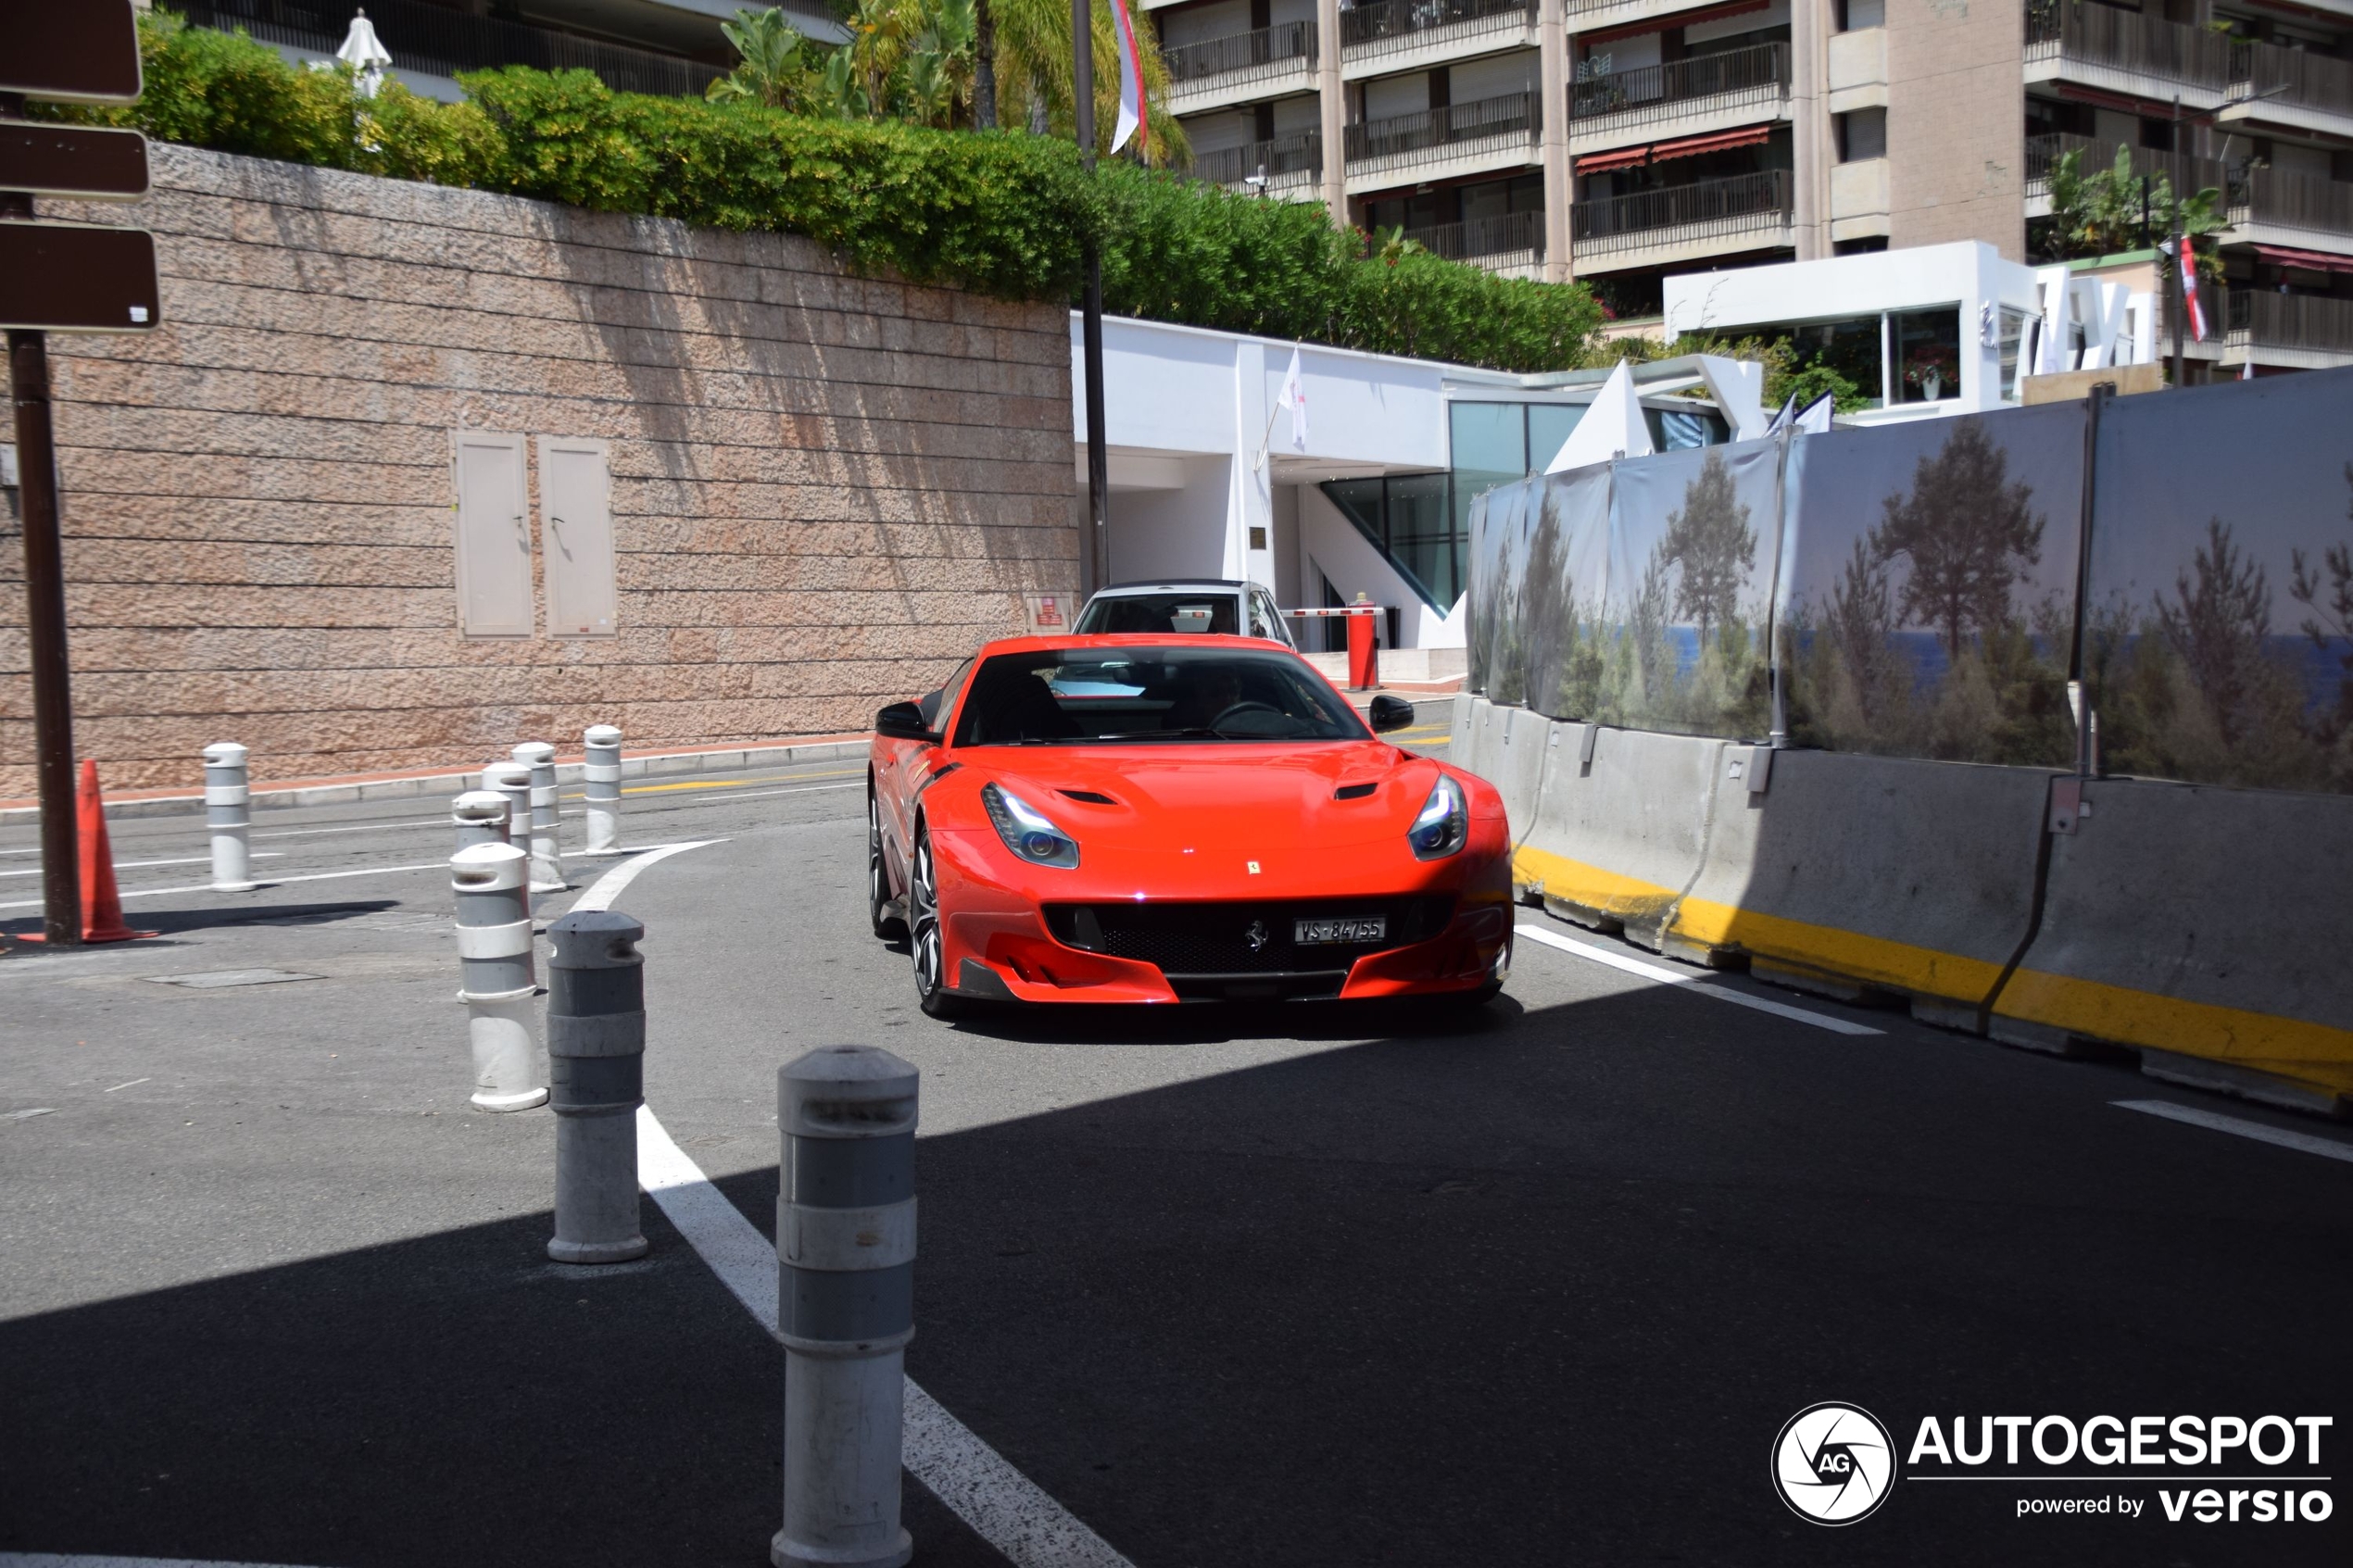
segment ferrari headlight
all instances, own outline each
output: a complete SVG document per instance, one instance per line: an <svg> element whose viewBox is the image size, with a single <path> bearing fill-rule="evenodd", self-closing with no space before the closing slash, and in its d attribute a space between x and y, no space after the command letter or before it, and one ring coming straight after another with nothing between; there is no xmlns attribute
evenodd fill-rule
<svg viewBox="0 0 2353 1568"><path fill-rule="evenodd" d="M1037 864L1073 870L1079 865L1079 846L1058 827L1018 797L992 783L983 785L981 797L991 822L1006 847L1022 859Z"/></svg>
<svg viewBox="0 0 2353 1568"><path fill-rule="evenodd" d="M1441 773L1409 831L1407 837L1416 858L1425 860L1442 859L1460 851L1467 841L1468 828L1467 805L1461 787L1453 779Z"/></svg>

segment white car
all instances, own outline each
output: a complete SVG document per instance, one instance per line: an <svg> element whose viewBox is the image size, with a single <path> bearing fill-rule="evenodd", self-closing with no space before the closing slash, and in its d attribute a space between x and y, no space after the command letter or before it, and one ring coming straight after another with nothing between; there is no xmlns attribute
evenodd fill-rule
<svg viewBox="0 0 2353 1568"><path fill-rule="evenodd" d="M1113 584L1089 597L1072 631L1080 634L1170 633L1260 637L1296 648L1296 642L1271 595L1261 585L1235 580L1181 580Z"/></svg>

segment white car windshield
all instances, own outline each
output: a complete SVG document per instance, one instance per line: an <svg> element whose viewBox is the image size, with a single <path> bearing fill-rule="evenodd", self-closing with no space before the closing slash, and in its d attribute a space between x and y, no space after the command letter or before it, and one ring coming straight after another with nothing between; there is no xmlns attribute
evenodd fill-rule
<svg viewBox="0 0 2353 1568"><path fill-rule="evenodd" d="M991 657L975 671L952 739L957 746L1363 739L1371 734L1354 712L1298 657L1245 648L1137 647L1052 650Z"/></svg>

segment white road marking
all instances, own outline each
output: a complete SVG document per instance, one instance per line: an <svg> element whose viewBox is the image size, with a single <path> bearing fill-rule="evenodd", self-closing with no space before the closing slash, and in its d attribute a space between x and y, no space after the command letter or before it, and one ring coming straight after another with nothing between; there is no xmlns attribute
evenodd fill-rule
<svg viewBox="0 0 2353 1568"><path fill-rule="evenodd" d="M725 840L686 842L656 847L635 853L633 858L608 871L572 905L567 912L609 910L616 898L644 869L669 856Z"/></svg>
<svg viewBox="0 0 2353 1568"><path fill-rule="evenodd" d="M447 869L447 860L429 863L374 868L332 872L271 877L258 884L265 889L289 884ZM123 898L143 897L212 891L210 884L157 888L124 889L119 895ZM43 907L44 901L36 899L0 903L0 909Z"/></svg>
<svg viewBox="0 0 2353 1568"><path fill-rule="evenodd" d="M1132 1564L910 1380L905 1380L902 1465L1017 1568L1132 1568ZM671 1138L648 1107L640 1106L637 1115L640 1181L665 1215L766 1331L775 1333L778 1282L776 1249L708 1179Z"/></svg>
<svg viewBox="0 0 2353 1568"><path fill-rule="evenodd" d="M1578 942L1536 926L1517 924L1516 934L1545 946L1658 983L1685 988L1691 992L1848 1035L1881 1035L1883 1030L1759 997L1724 986L1710 985L1702 974L1681 972L1599 947Z"/></svg>
<svg viewBox="0 0 2353 1568"><path fill-rule="evenodd" d="M137 861L117 861L114 869L118 871L189 864L209 864L211 856L195 857ZM40 870L0 872L0 877L32 877L44 874ZM249 859L283 858L283 852L261 852L251 855Z"/></svg>
<svg viewBox="0 0 2353 1568"><path fill-rule="evenodd" d="M2 1119L22 1121L56 1113L56 1108L32 1108L8 1113Z"/></svg>
<svg viewBox="0 0 2353 1568"><path fill-rule="evenodd" d="M126 1088L151 1081L152 1077L144 1077L115 1085L101 1092L109 1094Z"/></svg>
<svg viewBox="0 0 2353 1568"><path fill-rule="evenodd" d="M2353 1143L2295 1132L2255 1122L2171 1102L2153 1100L2121 1100L2109 1103L2118 1107L2326 1158L2353 1162Z"/></svg>

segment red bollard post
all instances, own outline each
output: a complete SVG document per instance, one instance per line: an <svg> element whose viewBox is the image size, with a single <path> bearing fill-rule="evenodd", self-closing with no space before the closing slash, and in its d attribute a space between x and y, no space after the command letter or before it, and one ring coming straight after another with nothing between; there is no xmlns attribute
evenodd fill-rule
<svg viewBox="0 0 2353 1568"><path fill-rule="evenodd" d="M1375 689L1379 685L1376 627L1378 608L1366 602L1361 594L1357 604L1351 607L1346 617L1349 661L1349 688L1358 690Z"/></svg>

